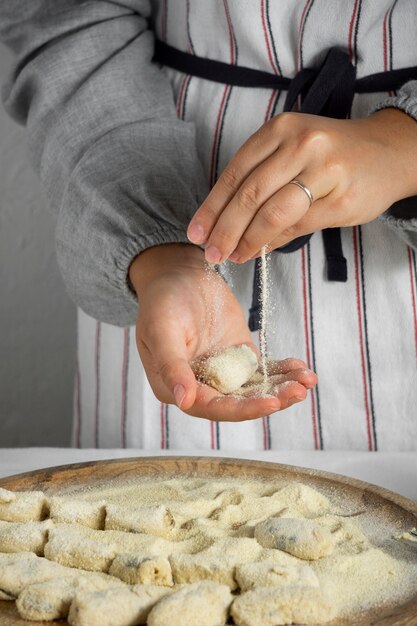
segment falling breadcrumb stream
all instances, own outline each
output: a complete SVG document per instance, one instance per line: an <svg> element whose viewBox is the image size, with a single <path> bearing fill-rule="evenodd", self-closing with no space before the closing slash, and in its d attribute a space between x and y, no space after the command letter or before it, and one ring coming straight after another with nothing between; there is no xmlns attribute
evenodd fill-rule
<svg viewBox="0 0 417 626"><path fill-rule="evenodd" d="M259 338L261 358L261 367L263 375L263 391L266 395L268 391L268 376L267 365L266 342L266 328L267 314L269 303L269 268L267 254L267 247L263 246L261 250L261 279L260 302L260 331Z"/></svg>

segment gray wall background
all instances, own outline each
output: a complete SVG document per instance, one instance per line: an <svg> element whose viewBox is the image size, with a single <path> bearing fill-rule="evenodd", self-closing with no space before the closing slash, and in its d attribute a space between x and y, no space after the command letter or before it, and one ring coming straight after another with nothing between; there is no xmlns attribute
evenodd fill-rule
<svg viewBox="0 0 417 626"><path fill-rule="evenodd" d="M76 309L66 294L56 261L54 246L55 217L48 208L37 179L28 162L24 129L11 120L0 104L0 447L23 446L66 446L70 444L73 375L76 332ZM0 82L3 83L10 66L11 54L0 44Z"/></svg>

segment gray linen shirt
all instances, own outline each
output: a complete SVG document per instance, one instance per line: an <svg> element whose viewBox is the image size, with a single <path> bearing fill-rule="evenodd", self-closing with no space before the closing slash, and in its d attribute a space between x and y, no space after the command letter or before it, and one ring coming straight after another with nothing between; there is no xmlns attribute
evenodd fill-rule
<svg viewBox="0 0 417 626"><path fill-rule="evenodd" d="M0 0L0 37L16 55L16 61L2 92L5 107L15 120L27 126L30 158L43 183L51 208L58 213L56 243L58 260L68 291L75 302L88 314L102 321L121 326L134 324L137 312L137 301L127 281L128 266L137 254L153 245L187 241L186 228L191 217L208 192L207 182L197 154L193 124L178 120L170 84L163 70L151 62L153 51L153 35L151 29L151 3L147 0ZM417 209L415 203L401 204L380 217L412 246L417 247ZM416 81L406 84L397 95L382 102L378 108L395 106L417 119L417 85Z"/></svg>

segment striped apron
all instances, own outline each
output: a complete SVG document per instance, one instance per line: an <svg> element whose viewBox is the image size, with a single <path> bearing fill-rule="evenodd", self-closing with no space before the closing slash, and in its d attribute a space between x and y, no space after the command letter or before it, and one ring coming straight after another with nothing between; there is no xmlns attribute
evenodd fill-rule
<svg viewBox="0 0 417 626"><path fill-rule="evenodd" d="M300 357L319 374L319 386L310 392L306 401L278 414L245 423L215 423L185 415L175 406L158 403L151 390L136 351L133 328L120 329L91 319L79 310L78 358L74 402L74 444L79 446L233 450L302 449L417 450L417 274L416 253L378 219L368 225L342 229L341 240L349 278L347 282L328 281L324 275L325 252L317 235L291 254L271 254L271 291L275 307L268 321L268 352L273 358ZM417 39L414 32L417 19L417 6L414 0L383 0L372 4L363 0L211 0L155 0L153 22L157 38L180 50L233 65L251 67L280 77L297 75L303 68L320 67L329 49L337 47L346 51L359 79L367 75L415 65L417 57ZM178 116L196 125L199 154L211 185L238 148L264 122L284 109L286 94L281 88L244 87L218 83L170 68L165 70L174 91ZM239 266L226 264L227 278L245 310L252 306L254 262ZM362 117L390 92L354 95L351 117ZM253 331L255 343L259 332Z"/></svg>

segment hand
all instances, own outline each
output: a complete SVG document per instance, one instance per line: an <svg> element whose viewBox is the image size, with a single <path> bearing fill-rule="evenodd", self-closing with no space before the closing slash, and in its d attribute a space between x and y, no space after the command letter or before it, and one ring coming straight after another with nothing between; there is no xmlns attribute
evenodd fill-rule
<svg viewBox="0 0 417 626"><path fill-rule="evenodd" d="M296 359L274 362L272 372L283 373L286 381L293 381L275 397L257 398L236 398L225 396L211 387L197 382L190 365L194 359L207 353L215 347L223 349L229 346L245 343L255 350L241 307L223 279L212 269L208 274L202 250L192 245L170 244L151 248L140 254L131 265L129 276L139 300L139 311L137 323L137 346L150 384L157 398L162 402L175 403L188 414L219 421L239 421L261 417L305 399L308 389L316 385L317 377L313 372L307 369L305 363Z"/></svg>
<svg viewBox="0 0 417 626"><path fill-rule="evenodd" d="M188 239L197 244L205 244L206 259L211 263L220 263L227 259L241 263L257 256L264 245L270 250L277 248L300 236L327 228L359 225L373 220L400 199L417 194L417 122L397 109L385 109L363 119L353 120L340 120L297 113L284 113L270 120L245 142L223 171L219 179L191 221L188 230ZM307 194L289 181L297 178L311 190L315 200L311 206Z"/></svg>

